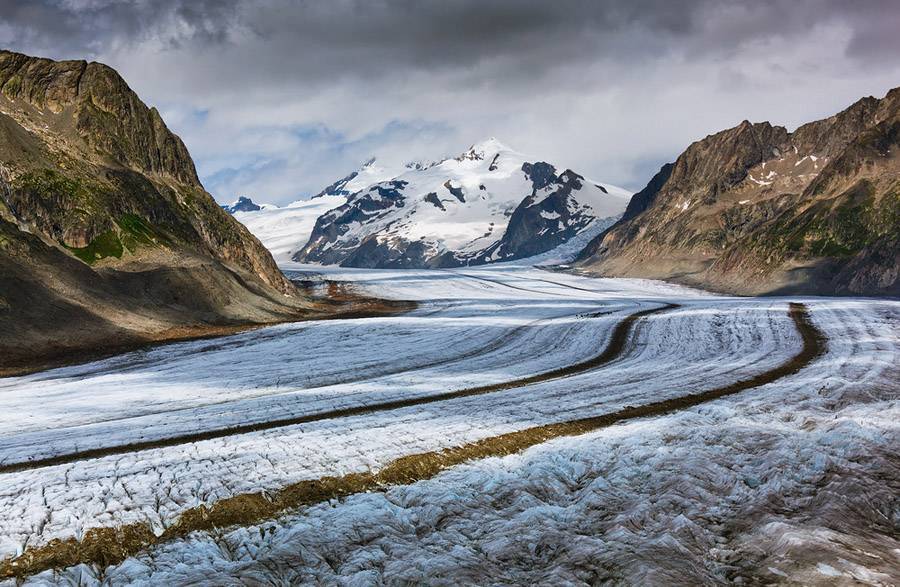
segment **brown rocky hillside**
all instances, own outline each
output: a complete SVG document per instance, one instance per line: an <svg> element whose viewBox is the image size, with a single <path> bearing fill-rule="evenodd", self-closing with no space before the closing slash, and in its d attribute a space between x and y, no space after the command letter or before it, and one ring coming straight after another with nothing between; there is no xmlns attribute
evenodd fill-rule
<svg viewBox="0 0 900 587"><path fill-rule="evenodd" d="M80 61L52 61L5 51L0 52L0 352L0 371L10 371L62 358L124 348L146 341L216 332L246 324L275 322L302 315L311 306L276 267L268 251L240 224L217 205L201 184L190 156L182 141L168 129L156 110L146 106L115 71L105 65Z"/></svg>
<svg viewBox="0 0 900 587"><path fill-rule="evenodd" d="M666 165L634 199L622 220L588 245L575 264L582 271L609 276L656 278L741 294L788 293L898 295L900 266L900 87L882 99L864 98L835 116L801 126L793 133L772 124L747 122L705 138L689 146L672 165Z"/></svg>

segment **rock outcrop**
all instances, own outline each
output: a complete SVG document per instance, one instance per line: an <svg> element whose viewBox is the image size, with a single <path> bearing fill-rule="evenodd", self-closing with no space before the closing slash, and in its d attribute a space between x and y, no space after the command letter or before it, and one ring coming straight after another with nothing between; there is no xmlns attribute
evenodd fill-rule
<svg viewBox="0 0 900 587"><path fill-rule="evenodd" d="M691 285L741 294L790 293L900 295L897 279L900 265L900 89L894 89L884 99L864 98L836 116L804 125L792 133L766 122L753 124L747 121L692 144L673 164L665 166L632 201L622 220L591 242L579 256L579 269L602 275L667 279Z"/></svg>

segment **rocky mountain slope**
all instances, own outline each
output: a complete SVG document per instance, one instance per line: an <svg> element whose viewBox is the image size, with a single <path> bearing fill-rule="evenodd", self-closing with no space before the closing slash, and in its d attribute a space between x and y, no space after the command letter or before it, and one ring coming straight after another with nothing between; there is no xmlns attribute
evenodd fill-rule
<svg viewBox="0 0 900 587"><path fill-rule="evenodd" d="M597 184L570 170L561 170L548 163L532 160L503 145L493 138L473 146L460 156L428 165L409 166L404 173L347 196L346 203L322 215L317 221L307 244L292 257L294 261L360 267L449 267L526 257L550 250L599 222L611 222L625 210L629 193L614 186Z"/></svg>
<svg viewBox="0 0 900 587"><path fill-rule="evenodd" d="M296 315L310 306L277 268L270 254L254 236L222 209L202 187L184 143L168 129L156 110L146 106L115 71L103 64L80 61L52 61L5 51L0 52L0 333L0 371L80 353L87 354L153 340L192 335L242 324L272 322Z"/></svg>
<svg viewBox="0 0 900 587"><path fill-rule="evenodd" d="M864 98L835 116L801 126L791 134L783 127L746 122L693 143L673 164L665 166L640 193L636 194L621 221L589 244L579 257L577 267L585 271L610 276L658 278L742 294L791 293L900 295L900 89L894 89L882 99Z"/></svg>

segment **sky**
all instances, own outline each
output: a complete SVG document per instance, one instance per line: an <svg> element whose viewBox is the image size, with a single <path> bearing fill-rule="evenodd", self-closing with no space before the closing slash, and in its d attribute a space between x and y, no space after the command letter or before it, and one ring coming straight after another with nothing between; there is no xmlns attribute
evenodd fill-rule
<svg viewBox="0 0 900 587"><path fill-rule="evenodd" d="M0 47L48 58L97 60L116 68L145 102L158 108L171 129L185 139L206 188L222 203L246 194L256 201L283 204L312 195L374 156L387 164L443 159L491 135L530 156L573 169L587 177L638 191L663 163L674 160L692 141L750 119L789 127L831 115L866 95L882 96L900 80L900 0L629 0L293 0L0 0Z"/></svg>

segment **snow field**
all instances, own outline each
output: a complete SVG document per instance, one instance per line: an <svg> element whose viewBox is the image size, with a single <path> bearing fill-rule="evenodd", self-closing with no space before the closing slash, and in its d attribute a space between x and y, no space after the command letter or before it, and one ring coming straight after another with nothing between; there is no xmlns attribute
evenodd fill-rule
<svg viewBox="0 0 900 587"><path fill-rule="evenodd" d="M78 536L92 527L146 520L161 530L185 509L248 491L277 488L299 480L376 468L400 456L457 445L530 426L588 416L734 382L779 365L798 351L800 342L781 299L739 299L702 295L685 288L634 280L595 280L513 267L448 272L337 272L328 276L351 279L384 296L440 300L402 318L280 326L213 341L166 346L149 352L2 382L0 401L23 411L0 420L5 459L63 449L73 440L98 442L257 417L305 412L408 394L428 394L541 372L598 354L618 318L672 300L682 307L640 321L624 357L598 371L497 393L5 475L0 497L0 551L6 556L57 537ZM897 440L897 301L806 299L815 323L829 335L829 354L796 376L685 412L626 424L581 437L557 440L517 455L459 466L432 480L318 507L257 527L169 543L109 571L110 581L180 583L237 576L251 582L408 580L477 582L487 576L516 581L559 579L581 584L602 568L631 582L712 581L746 571L728 553L765 542L760 527L801 539L754 554L777 570L803 574L815 568L803 543L820 528L772 511L770 501L783 493L797 511L809 506L810 492L830 463L857 476L892 465L878 452ZM885 564L831 563L831 569L878 578ZM24 432L15 428L30 401L48 411ZM34 580L94 580L97 571L87 567ZM70 396L85 404L83 410L52 409L54 399ZM884 479L866 495L884 504ZM337 384L334 379L359 369L359 382ZM685 562L665 569L660 561L677 555ZM173 413L145 414L151 402ZM143 406L139 399L149 392L164 394ZM835 515L841 512L830 501L819 507ZM742 533L740 519L759 521ZM872 454L867 468L852 459ZM613 313L589 319L583 315L600 311Z"/></svg>

